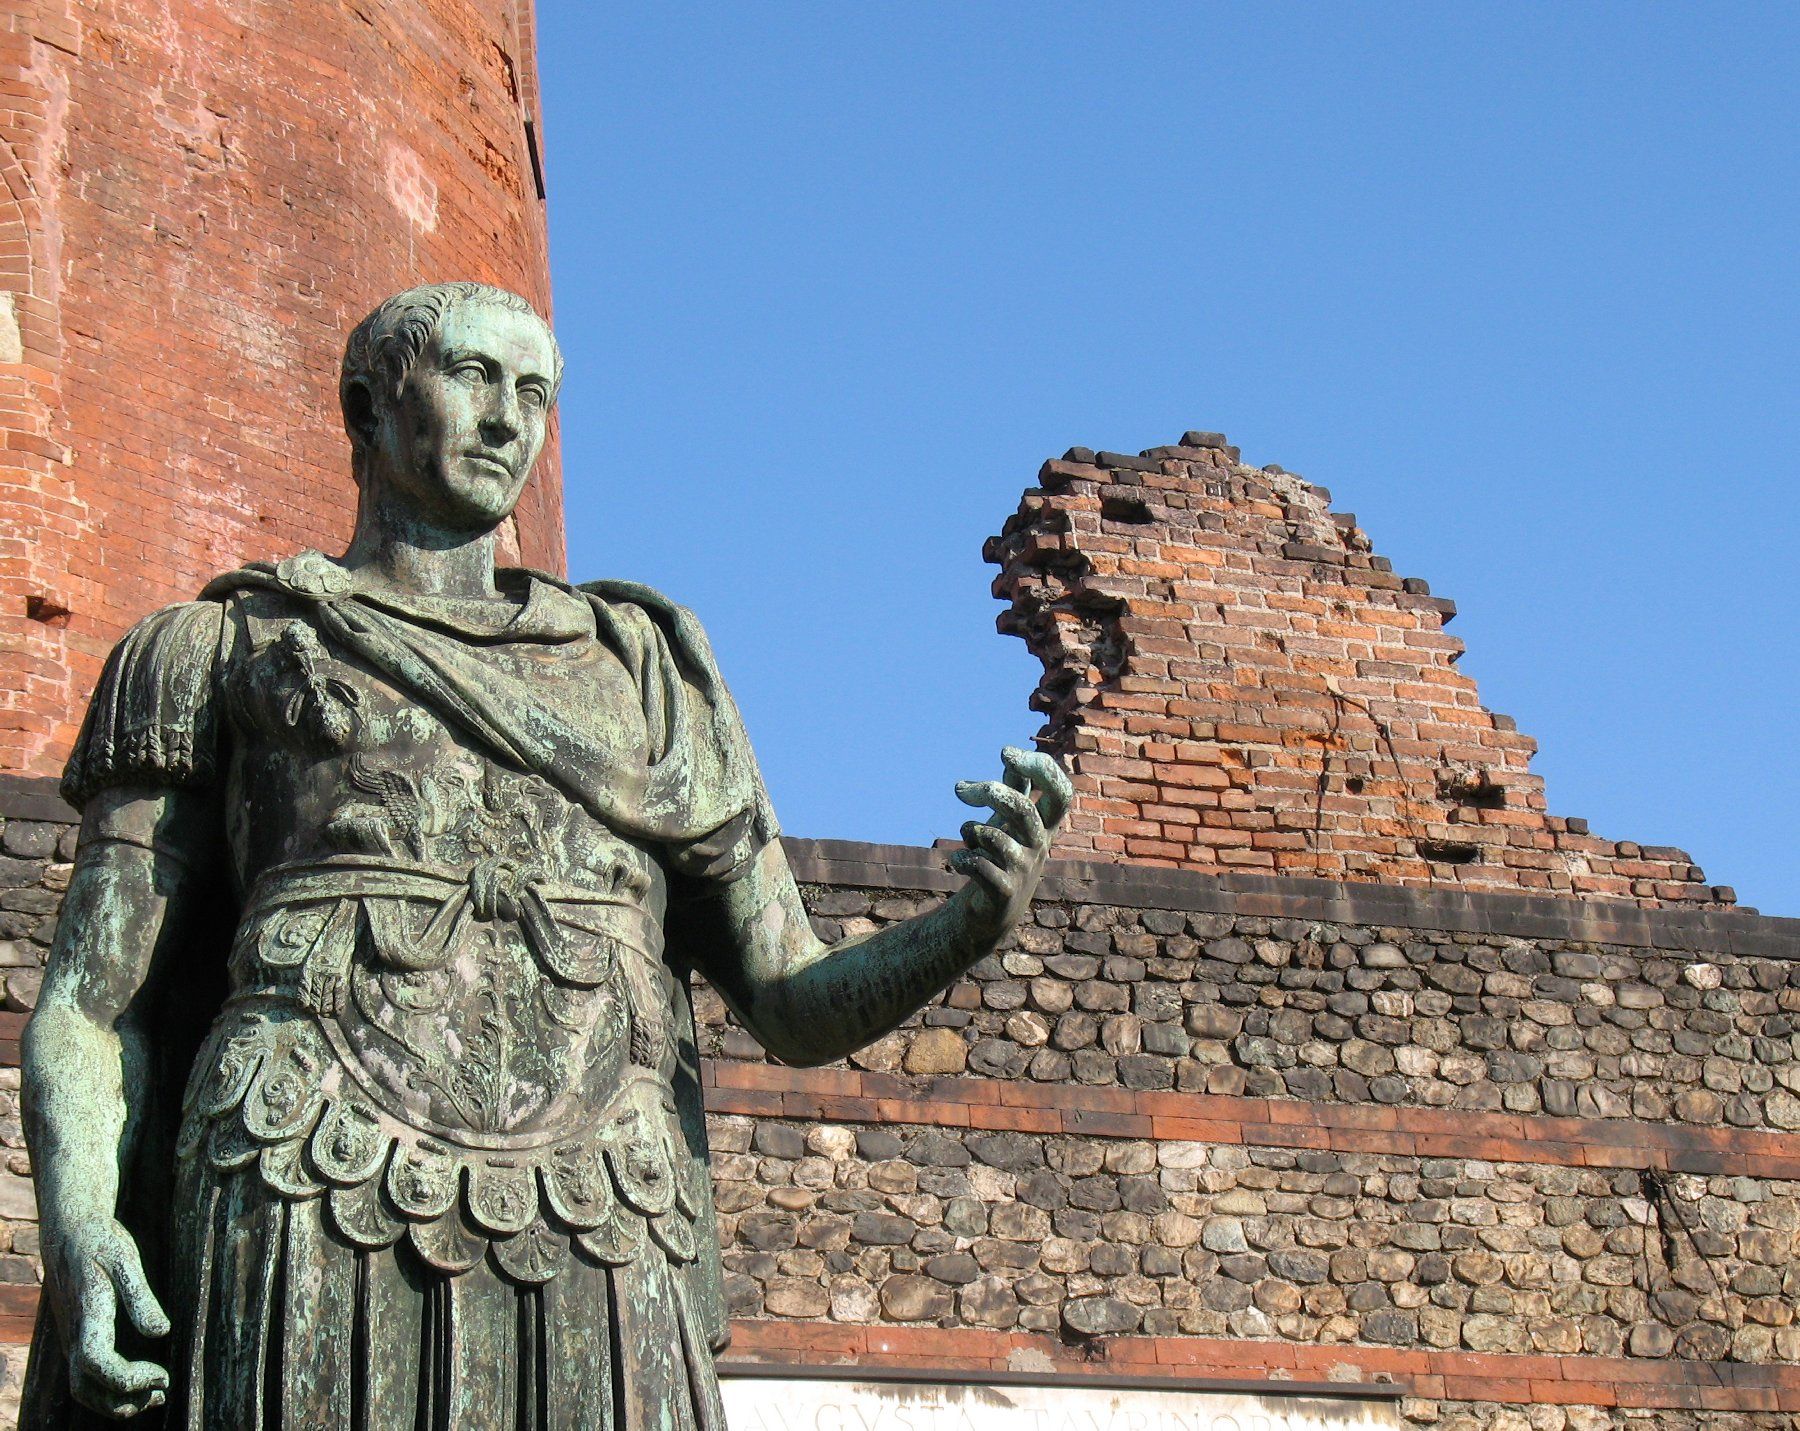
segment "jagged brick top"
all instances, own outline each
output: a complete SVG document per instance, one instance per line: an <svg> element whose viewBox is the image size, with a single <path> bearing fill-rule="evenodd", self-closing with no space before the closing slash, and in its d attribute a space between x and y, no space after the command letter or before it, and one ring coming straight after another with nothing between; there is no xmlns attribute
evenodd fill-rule
<svg viewBox="0 0 1800 1431"><path fill-rule="evenodd" d="M992 588L1011 608L997 620L1001 633L1019 635L1046 667L1031 704L1049 718L1039 742L1068 760L1080 794L1059 845L1064 851L1145 863L1411 884L1442 884L1660 903L1733 904L1732 890L1711 886L1683 851L1600 839L1580 820L1547 815L1542 780L1528 770L1537 743L1482 705L1474 682L1455 668L1464 644L1444 631L1456 608L1417 579L1397 577L1350 514L1332 512L1329 492L1277 467L1249 468L1219 433L1187 432L1179 444L1132 456L1077 448L1048 463L984 556L1002 569Z"/></svg>

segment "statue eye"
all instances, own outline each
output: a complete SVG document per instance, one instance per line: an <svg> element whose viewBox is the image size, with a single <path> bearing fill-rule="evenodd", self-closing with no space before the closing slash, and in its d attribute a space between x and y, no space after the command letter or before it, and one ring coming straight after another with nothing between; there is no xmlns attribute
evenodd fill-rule
<svg viewBox="0 0 1800 1431"><path fill-rule="evenodd" d="M461 378L485 383L489 376L486 365L476 361L464 361L456 365L452 370L453 375Z"/></svg>
<svg viewBox="0 0 1800 1431"><path fill-rule="evenodd" d="M534 407L541 409L547 405L548 398L546 390L535 384L528 384L521 389L521 394L524 400Z"/></svg>

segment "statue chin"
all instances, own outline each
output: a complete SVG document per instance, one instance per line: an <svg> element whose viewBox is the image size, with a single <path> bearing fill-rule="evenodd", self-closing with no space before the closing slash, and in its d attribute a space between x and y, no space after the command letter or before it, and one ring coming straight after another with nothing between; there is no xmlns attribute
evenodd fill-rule
<svg viewBox="0 0 1800 1431"><path fill-rule="evenodd" d="M484 535L512 515L523 492L526 476L516 477L471 459L465 459L459 470L444 483L445 504L453 518L464 516L479 524Z"/></svg>
<svg viewBox="0 0 1800 1431"><path fill-rule="evenodd" d="M507 476L503 479L481 470L465 470L407 483L388 483L388 498L376 508L380 521L417 538L428 528L439 538L430 545L439 545L443 540L470 541L489 536L512 516L524 489L524 481Z"/></svg>
<svg viewBox="0 0 1800 1431"><path fill-rule="evenodd" d="M464 500L448 514L449 524L455 529L466 533L471 540L486 537L495 531L514 514L520 494L517 490L491 501Z"/></svg>

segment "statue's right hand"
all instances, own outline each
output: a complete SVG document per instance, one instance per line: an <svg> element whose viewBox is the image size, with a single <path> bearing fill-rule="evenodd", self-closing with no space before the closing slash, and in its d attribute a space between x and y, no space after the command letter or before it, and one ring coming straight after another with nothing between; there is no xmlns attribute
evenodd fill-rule
<svg viewBox="0 0 1800 1431"><path fill-rule="evenodd" d="M163 1404L169 1384L168 1372L155 1362L127 1360L116 1348L119 1306L135 1329L148 1338L167 1336L171 1323L149 1287L135 1240L114 1218L95 1218L46 1239L47 1280L68 1351L72 1392L77 1402L111 1418L126 1418Z"/></svg>

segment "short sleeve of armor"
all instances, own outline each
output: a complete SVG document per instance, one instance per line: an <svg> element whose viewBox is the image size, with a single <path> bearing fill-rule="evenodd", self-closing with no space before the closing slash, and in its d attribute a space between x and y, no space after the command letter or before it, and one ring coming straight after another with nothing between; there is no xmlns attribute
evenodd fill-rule
<svg viewBox="0 0 1800 1431"><path fill-rule="evenodd" d="M136 783L164 787L206 787L217 777L219 733L217 672L224 626L223 606L204 601L171 606L148 616L129 631L109 656L61 782L62 795L79 809L98 789Z"/></svg>

